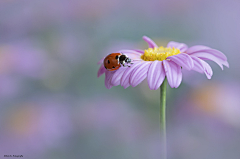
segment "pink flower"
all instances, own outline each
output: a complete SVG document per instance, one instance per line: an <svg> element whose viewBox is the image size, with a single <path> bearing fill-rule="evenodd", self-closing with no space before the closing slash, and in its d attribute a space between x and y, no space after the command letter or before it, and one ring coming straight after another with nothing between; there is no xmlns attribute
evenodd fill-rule
<svg viewBox="0 0 240 159"><path fill-rule="evenodd" d="M221 52L217 50L210 48L206 46L199 45L193 46L189 48L186 44L172 41L168 43L167 47L159 46L152 40L144 35L143 38L148 44L149 48L145 50L122 50L118 51L128 56L132 60L133 64L128 67L121 67L115 71L109 71L104 68L103 61L104 58L100 60L98 64L102 64L101 65L98 71L98 77L105 73L105 86L109 89L113 86L122 85L125 89L130 85L134 87L141 83L147 77L149 87L151 90L155 90L159 88L166 76L169 84L173 88L177 88L180 84L182 80L182 73L181 68L189 70L193 70L201 73L205 73L208 79L211 79L213 72L210 65L203 60L210 60L216 62L223 70L223 65L229 67L226 56Z"/></svg>

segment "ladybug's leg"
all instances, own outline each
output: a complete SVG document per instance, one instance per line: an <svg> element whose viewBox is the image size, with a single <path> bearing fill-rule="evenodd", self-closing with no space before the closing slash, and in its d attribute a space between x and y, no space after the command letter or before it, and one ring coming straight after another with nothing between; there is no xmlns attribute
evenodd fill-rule
<svg viewBox="0 0 240 159"><path fill-rule="evenodd" d="M125 65L123 64L124 67L131 67L129 65Z"/></svg>

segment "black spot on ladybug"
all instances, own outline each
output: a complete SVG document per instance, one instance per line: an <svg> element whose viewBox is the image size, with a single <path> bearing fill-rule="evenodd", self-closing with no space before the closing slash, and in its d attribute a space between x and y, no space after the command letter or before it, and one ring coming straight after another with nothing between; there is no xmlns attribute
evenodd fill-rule
<svg viewBox="0 0 240 159"><path fill-rule="evenodd" d="M108 61L108 65L110 63L109 59Z"/></svg>
<svg viewBox="0 0 240 159"><path fill-rule="evenodd" d="M104 67L107 69L107 67L105 65Z"/></svg>
<svg viewBox="0 0 240 159"><path fill-rule="evenodd" d="M114 66L111 68L116 68Z"/></svg>
<svg viewBox="0 0 240 159"><path fill-rule="evenodd" d="M114 58L117 59L118 59L118 55Z"/></svg>

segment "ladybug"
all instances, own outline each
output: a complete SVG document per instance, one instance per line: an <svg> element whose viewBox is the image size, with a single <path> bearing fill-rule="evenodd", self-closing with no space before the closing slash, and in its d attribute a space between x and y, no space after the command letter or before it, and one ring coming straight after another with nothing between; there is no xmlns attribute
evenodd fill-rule
<svg viewBox="0 0 240 159"><path fill-rule="evenodd" d="M126 55L119 53L113 53L109 54L109 55L105 57L104 62L104 66L107 70L112 71L119 69L121 66L122 64L124 67L126 62L127 64L130 63L132 64L131 61L131 59ZM130 67L129 65L128 67Z"/></svg>

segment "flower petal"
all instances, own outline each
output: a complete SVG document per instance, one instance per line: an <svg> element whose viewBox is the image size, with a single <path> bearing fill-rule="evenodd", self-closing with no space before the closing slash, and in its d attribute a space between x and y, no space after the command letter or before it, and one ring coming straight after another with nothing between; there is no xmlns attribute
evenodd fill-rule
<svg viewBox="0 0 240 159"><path fill-rule="evenodd" d="M194 70L198 72L202 73L204 72L209 80L210 79L211 79L212 74L213 76L213 72L209 64L197 57L192 57L192 58L194 62L194 66L193 70Z"/></svg>
<svg viewBox="0 0 240 159"><path fill-rule="evenodd" d="M191 70L193 67L194 66L192 58L187 54L185 53L181 53L179 54L167 57L167 59L170 59L171 60L180 66L181 66L186 69L189 70Z"/></svg>
<svg viewBox="0 0 240 159"><path fill-rule="evenodd" d="M202 63L197 60L197 61L193 58L197 58L198 57L194 57L192 58L194 62L194 66L192 70L196 71L200 73L204 73L203 69L204 70L202 67Z"/></svg>
<svg viewBox="0 0 240 159"><path fill-rule="evenodd" d="M113 75L111 80L111 84L114 86L120 85L120 82L122 77L124 73L127 69L126 67L121 67L117 70L116 71Z"/></svg>
<svg viewBox="0 0 240 159"><path fill-rule="evenodd" d="M113 74L116 72L114 71L106 71L105 74L105 85L107 89L110 89L113 85L112 86L111 81Z"/></svg>
<svg viewBox="0 0 240 159"><path fill-rule="evenodd" d="M106 68L104 66L104 64L102 64L99 69L97 75L97 77L100 77L104 72L105 74Z"/></svg>
<svg viewBox="0 0 240 159"><path fill-rule="evenodd" d="M182 76L181 67L179 66L175 63L171 61L164 60L163 63L164 64L164 68L168 81L169 85L173 88L175 87L176 88L179 86L182 80Z"/></svg>
<svg viewBox="0 0 240 159"><path fill-rule="evenodd" d="M229 67L229 65L227 61L227 57L221 52L217 50L209 48L205 46L200 45L200 46L198 45L196 46L194 46L188 49L186 52L187 53L192 57L193 56L197 57L203 60L209 60L213 61L218 64L221 68L223 71L223 65L226 65L224 66Z"/></svg>
<svg viewBox="0 0 240 159"><path fill-rule="evenodd" d="M157 61L157 60L153 62L152 63L149 68L147 77L148 81L149 88L152 90L157 90L159 88L163 81L165 77L165 72L163 66L162 61Z"/></svg>
<svg viewBox="0 0 240 159"><path fill-rule="evenodd" d="M136 54L141 55L141 53L134 50L119 50L118 52L123 53L121 54L132 53Z"/></svg>
<svg viewBox="0 0 240 159"><path fill-rule="evenodd" d="M185 44L183 43L173 42L175 41L170 41L167 46L167 47L171 47L178 48L181 52L185 52L188 48L189 47Z"/></svg>
<svg viewBox="0 0 240 159"><path fill-rule="evenodd" d="M134 52L130 53L132 52L123 51L122 53L128 56L132 61L137 60L142 60L141 57L142 54L137 52Z"/></svg>
<svg viewBox="0 0 240 159"><path fill-rule="evenodd" d="M141 50L135 49L133 50L142 54L144 54L144 50Z"/></svg>
<svg viewBox="0 0 240 159"><path fill-rule="evenodd" d="M131 74L134 69L142 63L140 62L136 62L133 64L128 68L127 68L122 77L120 82L121 86L123 86L125 89L130 85L129 80Z"/></svg>
<svg viewBox="0 0 240 159"><path fill-rule="evenodd" d="M99 61L97 64L102 64L104 59L106 58L104 57L100 60Z"/></svg>
<svg viewBox="0 0 240 159"><path fill-rule="evenodd" d="M207 50L212 48L206 46L200 45L196 45L194 46L193 46L189 48L188 48L186 52L189 53L197 52L198 51L203 50Z"/></svg>
<svg viewBox="0 0 240 159"><path fill-rule="evenodd" d="M132 72L130 78L130 84L134 87L138 85L140 83L147 77L148 68L149 68L151 62L141 62L141 65L137 66Z"/></svg>
<svg viewBox="0 0 240 159"><path fill-rule="evenodd" d="M159 47L157 45L153 40L146 36L143 36L143 40L147 42L149 46L149 48Z"/></svg>

